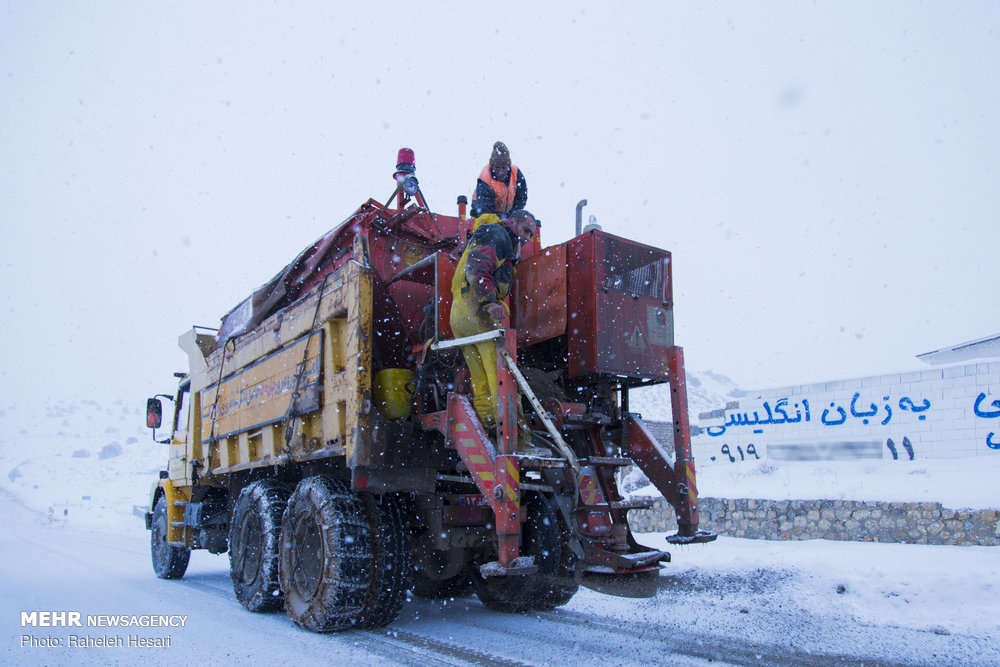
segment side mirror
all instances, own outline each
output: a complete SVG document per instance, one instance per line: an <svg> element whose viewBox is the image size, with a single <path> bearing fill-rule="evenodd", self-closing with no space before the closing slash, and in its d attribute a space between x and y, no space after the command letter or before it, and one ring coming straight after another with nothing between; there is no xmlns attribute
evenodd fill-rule
<svg viewBox="0 0 1000 667"><path fill-rule="evenodd" d="M147 398L146 417L146 424L147 428L156 429L161 427L162 421L162 402L157 398Z"/></svg>

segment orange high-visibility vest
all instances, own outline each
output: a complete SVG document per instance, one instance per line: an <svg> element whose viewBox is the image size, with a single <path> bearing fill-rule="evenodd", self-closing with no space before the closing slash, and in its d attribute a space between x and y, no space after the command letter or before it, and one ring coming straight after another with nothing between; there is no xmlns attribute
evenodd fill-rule
<svg viewBox="0 0 1000 667"><path fill-rule="evenodd" d="M491 188L494 194L496 213L509 213L511 209L516 192L517 183L518 169L515 165L511 165L510 175L508 184L498 180L492 177L490 165L488 163L482 170L479 178ZM477 199L474 193L473 201Z"/></svg>

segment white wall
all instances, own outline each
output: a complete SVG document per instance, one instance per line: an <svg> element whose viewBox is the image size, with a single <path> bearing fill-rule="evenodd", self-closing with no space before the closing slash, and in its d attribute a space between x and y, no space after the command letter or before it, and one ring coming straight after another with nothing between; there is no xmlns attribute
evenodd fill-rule
<svg viewBox="0 0 1000 667"><path fill-rule="evenodd" d="M887 442L891 439L900 461L911 458L904 443L909 445L915 459L991 456L1000 457L1000 359L911 372L757 391L702 420L692 431L693 452L699 465L757 460L802 460L871 459L894 460Z"/></svg>

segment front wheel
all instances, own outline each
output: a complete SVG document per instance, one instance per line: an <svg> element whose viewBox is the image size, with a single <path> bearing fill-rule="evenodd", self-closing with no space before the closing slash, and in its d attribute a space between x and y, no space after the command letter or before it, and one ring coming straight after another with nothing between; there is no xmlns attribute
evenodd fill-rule
<svg viewBox="0 0 1000 667"><path fill-rule="evenodd" d="M151 525L151 556L154 572L160 579L178 579L184 575L190 559L190 548L172 546L168 541L168 530L167 501L166 496L161 495L157 500L154 506Z"/></svg>

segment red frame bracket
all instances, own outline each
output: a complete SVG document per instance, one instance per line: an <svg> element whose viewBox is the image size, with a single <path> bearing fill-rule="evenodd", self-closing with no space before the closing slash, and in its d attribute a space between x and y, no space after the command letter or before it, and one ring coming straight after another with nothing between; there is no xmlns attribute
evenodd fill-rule
<svg viewBox="0 0 1000 667"><path fill-rule="evenodd" d="M692 456L686 390L686 380L682 347L670 347L667 354L671 392L671 401L674 429L674 466L670 465L669 458L662 446L638 417L630 412L625 417L625 423L623 448L676 510L680 535L696 535L699 521L694 461Z"/></svg>

